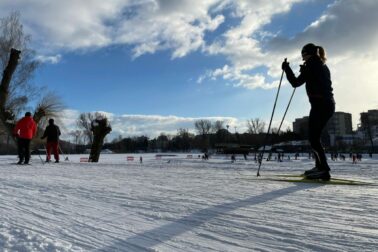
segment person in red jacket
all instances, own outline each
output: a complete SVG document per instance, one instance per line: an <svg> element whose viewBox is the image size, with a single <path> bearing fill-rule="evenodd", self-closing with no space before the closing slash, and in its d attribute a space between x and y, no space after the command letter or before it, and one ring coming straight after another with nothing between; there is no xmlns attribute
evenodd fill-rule
<svg viewBox="0 0 378 252"><path fill-rule="evenodd" d="M18 152L19 160L17 164L28 164L30 159L30 144L31 140L36 134L37 130L37 126L35 122L31 116L31 112L26 112L24 117L20 120L17 123L14 129L13 133L16 138L17 136L18 142Z"/></svg>

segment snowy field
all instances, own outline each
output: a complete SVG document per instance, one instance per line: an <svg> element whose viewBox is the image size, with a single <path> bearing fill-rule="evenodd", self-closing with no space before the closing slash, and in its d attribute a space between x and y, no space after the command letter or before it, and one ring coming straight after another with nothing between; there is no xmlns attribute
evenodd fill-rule
<svg viewBox="0 0 378 252"><path fill-rule="evenodd" d="M17 161L16 156L0 156L0 251L190 251L194 252L213 251L378 251L378 155L353 165L351 160L330 162L333 177L373 182L377 185L352 186L296 183L269 181L262 179L275 174L298 174L312 167L312 162L306 157L291 161L262 163L261 178L256 178L257 165L252 161L244 161L240 156L233 165L225 156L214 157L204 162L195 155L191 159L184 154L156 159L154 154L143 154L143 164L139 163L139 155L134 155L135 161L126 161L127 155L106 154L101 156L99 164L80 163L80 155L69 156L69 160L56 164L42 164L38 156L32 156L32 165L22 166L11 164Z"/></svg>

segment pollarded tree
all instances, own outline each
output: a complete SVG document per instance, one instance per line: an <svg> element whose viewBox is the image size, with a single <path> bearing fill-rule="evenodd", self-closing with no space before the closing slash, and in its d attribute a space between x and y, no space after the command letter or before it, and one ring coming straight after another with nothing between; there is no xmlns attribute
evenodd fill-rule
<svg viewBox="0 0 378 252"><path fill-rule="evenodd" d="M9 91L12 78L18 65L19 60L21 52L17 50L12 48L10 52L9 61L3 73L3 76L0 85L0 130L8 134L7 143L9 147L10 137L16 121L16 115L28 100L26 96L19 97L14 99L10 99L10 91ZM50 93L45 94L47 95L43 95L40 101L37 105L33 117L37 124L38 125L43 118L48 117L56 117L63 108L62 102L60 101L59 97ZM38 126L40 127L44 125L43 124Z"/></svg>
<svg viewBox="0 0 378 252"><path fill-rule="evenodd" d="M98 162L100 155L101 150L104 143L104 138L105 140L106 135L110 133L112 129L108 120L106 116L98 114L97 114L96 118L91 122L91 130L93 134L93 142L91 148L91 150L89 160L92 162Z"/></svg>
<svg viewBox="0 0 378 252"><path fill-rule="evenodd" d="M2 131L8 132L10 136L12 127L11 124L14 123L15 115L14 111L7 109L6 106L7 101L9 98L9 86L16 68L19 62L20 54L21 52L17 50L12 48L9 57L9 61L4 70L0 85L0 120Z"/></svg>
<svg viewBox="0 0 378 252"><path fill-rule="evenodd" d="M8 85L1 90L1 102L0 107L3 111L10 110L17 116L23 110L30 100L36 99L39 95L39 91L36 87L31 85L30 81L40 63L35 58L35 52L29 46L32 37L24 33L20 18L20 13L15 12L6 17L0 19L0 68L3 72L12 60L12 52L15 53L18 51L18 61L10 77Z"/></svg>
<svg viewBox="0 0 378 252"><path fill-rule="evenodd" d="M7 17L0 19L0 68L3 72L0 87L0 130L10 135L15 122L17 118L26 107L30 101L42 96L39 89L31 85L30 81L35 71L40 64L35 58L35 52L28 47L32 37L23 33L23 27L20 21L20 13L14 12ZM52 95L48 93L42 98L35 109L34 118L38 124L44 117L51 116L57 116L57 113L63 108L62 104L56 95Z"/></svg>

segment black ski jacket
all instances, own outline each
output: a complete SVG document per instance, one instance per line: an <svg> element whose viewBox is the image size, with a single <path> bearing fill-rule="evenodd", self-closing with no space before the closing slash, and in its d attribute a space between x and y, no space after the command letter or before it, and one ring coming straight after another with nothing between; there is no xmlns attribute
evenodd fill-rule
<svg viewBox="0 0 378 252"><path fill-rule="evenodd" d="M59 137L61 134L60 130L58 126L54 124L49 124L46 128L42 137L40 138L43 139L47 137L47 142L57 142L59 141Z"/></svg>
<svg viewBox="0 0 378 252"><path fill-rule="evenodd" d="M307 60L305 64L301 66L300 75L296 77L289 65L284 69L288 80L293 87L298 87L305 83L306 83L306 90L309 100L311 104L321 102L334 102L332 85L331 76L330 72L326 64L317 56L314 56Z"/></svg>

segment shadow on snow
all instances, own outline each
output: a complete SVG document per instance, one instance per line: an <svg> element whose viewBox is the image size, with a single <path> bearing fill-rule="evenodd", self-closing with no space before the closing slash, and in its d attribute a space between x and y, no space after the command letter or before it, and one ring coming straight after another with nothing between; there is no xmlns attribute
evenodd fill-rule
<svg viewBox="0 0 378 252"><path fill-rule="evenodd" d="M113 251L150 251L152 247L165 242L177 236L193 229L201 225L214 218L243 207L247 207L267 202L304 189L318 187L322 185L294 185L289 187L273 191L260 195L237 201L222 204L203 209L165 225L135 235L123 240L120 239L111 245L97 250L98 252Z"/></svg>

